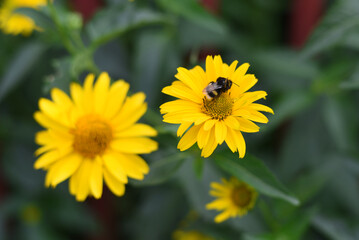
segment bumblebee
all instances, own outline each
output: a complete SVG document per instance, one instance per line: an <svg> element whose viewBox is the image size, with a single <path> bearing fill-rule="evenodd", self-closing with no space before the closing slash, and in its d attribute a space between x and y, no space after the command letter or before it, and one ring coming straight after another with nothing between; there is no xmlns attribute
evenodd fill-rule
<svg viewBox="0 0 359 240"><path fill-rule="evenodd" d="M226 78L220 77L218 78L217 78L216 82L211 82L204 88L202 92L206 96L207 100L211 100L215 97L219 96L220 94L225 92L229 90L232 86L233 82Z"/></svg>

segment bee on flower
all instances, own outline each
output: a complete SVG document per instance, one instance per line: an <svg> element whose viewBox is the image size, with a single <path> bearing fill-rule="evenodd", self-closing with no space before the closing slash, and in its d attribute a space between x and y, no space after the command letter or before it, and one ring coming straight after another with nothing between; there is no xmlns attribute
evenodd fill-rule
<svg viewBox="0 0 359 240"><path fill-rule="evenodd" d="M209 157L217 147L225 141L232 152L238 151L240 159L244 157L246 150L246 145L242 133L243 132L251 133L260 131L256 123L268 123L268 118L261 112L268 112L273 114L273 109L263 105L254 102L267 96L266 91L258 91L248 92L258 81L253 74L246 74L249 67L248 63L243 64L237 68L238 61L234 61L231 65L224 64L220 56L208 56L206 60L206 72L199 65L190 70L181 67L177 69L178 73L174 76L179 80L174 81L171 86L165 87L161 92L179 99L162 104L160 107L164 122L175 124L180 124L176 134L181 138L178 144L178 148L183 151L189 148L197 142L198 147L202 150L201 155L204 157Z"/></svg>

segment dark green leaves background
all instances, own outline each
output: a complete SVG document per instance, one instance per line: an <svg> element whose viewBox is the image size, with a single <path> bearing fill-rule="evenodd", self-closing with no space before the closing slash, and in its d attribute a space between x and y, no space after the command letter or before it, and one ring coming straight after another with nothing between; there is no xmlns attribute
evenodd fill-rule
<svg viewBox="0 0 359 240"><path fill-rule="evenodd" d="M219 14L215 15L206 10L198 1L192 0L107 0L90 21L83 23L79 14L71 10L70 1L56 0L54 6L44 8L39 11L24 8L16 10L33 18L45 31L34 33L30 38L0 34L0 239L109 239L168 240L176 229L197 230L216 239L274 240L283 239L359 239L359 154L358 150L359 54L359 4L357 0L341 0L329 1L321 19L301 50L294 49L287 43L291 1L279 0L264 1L222 0ZM142 120L156 127L160 134L156 139L160 144L160 151L144 156L152 170L143 181L130 181L124 197L116 198L106 189L101 200L90 199L80 204L68 193L67 182L61 184L55 189L44 189L44 172L33 170L35 144L34 135L40 128L32 118L39 97L47 97L51 87L58 87L67 92L70 81L81 81L88 72L100 73L107 70L113 80L123 78L131 84L131 92L144 91L150 108ZM245 135L248 150L245 159L238 159L238 154L231 153L226 146L218 148L210 158L202 160L196 146L185 152L177 151L176 127L162 122L158 106L170 98L161 93L161 89L173 81L177 66L189 68L204 64L202 55L207 53L221 54L225 62L230 63L234 60L251 63L249 71L257 76L259 83L253 88L264 90L269 94L264 104L273 108L275 114L266 125L262 125L259 133ZM231 176L246 181L258 190L259 196L255 209L243 218L231 219L219 225L212 221L217 212L205 210L205 204L214 199L208 195L210 182Z"/></svg>

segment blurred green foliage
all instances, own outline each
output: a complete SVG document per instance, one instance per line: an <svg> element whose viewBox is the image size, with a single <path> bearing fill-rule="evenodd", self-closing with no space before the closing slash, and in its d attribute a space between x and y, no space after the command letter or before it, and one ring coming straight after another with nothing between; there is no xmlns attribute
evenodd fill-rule
<svg viewBox="0 0 359 240"><path fill-rule="evenodd" d="M137 0L133 2L125 0L107 0L104 5L89 22L83 22L79 14L71 11L68 2L58 0L53 7L47 7L40 10L22 9L17 10L33 18L45 31L34 33L30 38L0 34L0 157L1 161L0 192L0 239L101 239L137 239L156 240L169 239L177 228L199 231L216 239L274 240L317 239L349 240L359 239L359 154L358 149L359 117L357 109L359 81L359 0L332 0L303 49L295 51L286 41L289 32L284 23L291 9L291 2L283 0L225 0L221 1L220 14L214 15L194 0ZM43 188L44 173L33 169L35 144L32 137L39 128L32 117L40 97L47 96L51 87L58 87L67 92L70 81L81 81L87 72L99 73L106 70L113 79L123 78L130 83L132 92L145 91L150 108L144 120L159 130L160 150L146 157L152 170L144 181L132 181L127 187L125 196L118 199L106 192L101 200L78 203L68 194L66 182L55 189ZM237 60L251 63L250 72L255 74L260 81L255 88L264 90L269 94L266 104L274 109L275 114L259 133L245 135L248 150L245 158L241 159L224 148L217 149L215 154L207 159L201 159L196 147L183 154L177 150L176 128L162 123L158 108L168 98L161 94L161 89L172 82L178 66L190 68L196 65L203 65L202 53L207 51L221 54L226 63ZM231 175L246 181L261 193L256 206L246 217L229 220L219 225L214 225L213 218L216 213L205 209L205 205L213 199L208 195L209 183Z"/></svg>

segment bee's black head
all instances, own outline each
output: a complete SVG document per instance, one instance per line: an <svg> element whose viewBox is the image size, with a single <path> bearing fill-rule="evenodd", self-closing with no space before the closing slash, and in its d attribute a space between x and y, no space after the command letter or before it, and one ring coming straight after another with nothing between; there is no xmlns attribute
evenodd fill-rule
<svg viewBox="0 0 359 240"><path fill-rule="evenodd" d="M227 80L226 78L220 77L219 77L216 82L218 85L224 86L226 84Z"/></svg>

